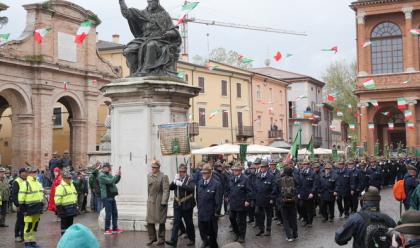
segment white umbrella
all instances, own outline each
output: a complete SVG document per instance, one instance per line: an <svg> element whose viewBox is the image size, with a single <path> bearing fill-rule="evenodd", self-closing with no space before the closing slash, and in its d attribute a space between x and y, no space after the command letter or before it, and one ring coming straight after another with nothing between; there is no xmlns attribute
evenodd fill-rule
<svg viewBox="0 0 420 248"><path fill-rule="evenodd" d="M318 148L314 149L314 154L317 155L332 155L332 150L330 149L321 148ZM299 155L307 155L311 154L311 152L305 148L301 149L298 152ZM342 151L338 151L338 154L344 154L344 152Z"/></svg>
<svg viewBox="0 0 420 248"><path fill-rule="evenodd" d="M288 153L289 151L288 149L278 148L268 146L258 145L249 145L247 148L247 153L250 154L281 154Z"/></svg>

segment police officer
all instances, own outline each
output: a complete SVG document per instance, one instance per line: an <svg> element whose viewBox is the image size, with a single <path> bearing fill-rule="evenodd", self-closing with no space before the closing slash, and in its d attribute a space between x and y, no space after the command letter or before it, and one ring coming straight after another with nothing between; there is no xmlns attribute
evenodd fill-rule
<svg viewBox="0 0 420 248"><path fill-rule="evenodd" d="M342 217L344 213L345 218L349 218L349 214L351 205L351 201L350 194L351 196L350 179L350 172L346 167L345 169L345 165L344 161L339 161L337 165L336 176L337 174L336 185L335 194L337 197L337 204L340 216L341 217Z"/></svg>
<svg viewBox="0 0 420 248"><path fill-rule="evenodd" d="M264 236L271 236L271 229L273 209L273 205L276 198L277 190L275 179L273 175L268 172L268 163L264 160L261 164L260 168L260 172L257 176L254 190L254 194L256 206L255 213L256 219L256 223L259 230L256 234L256 236L260 236L264 234Z"/></svg>
<svg viewBox="0 0 420 248"><path fill-rule="evenodd" d="M248 208L248 223L251 223L255 221L255 199L254 192L256 181L257 174L256 172L256 168L255 164L251 163L249 167L246 171L245 174L248 178L249 184L252 191L251 194L251 200L250 205Z"/></svg>
<svg viewBox="0 0 420 248"><path fill-rule="evenodd" d="M165 242L168 246L176 247L178 239L178 232L182 223L182 220L184 220L188 237L190 241L187 246L195 246L195 233L193 221L193 210L196 204L194 196L195 184L193 180L187 173L187 166L182 164L181 164L179 168L179 175L177 175L174 181L170 185L169 189L174 191L174 217L172 233L171 240Z"/></svg>
<svg viewBox="0 0 420 248"><path fill-rule="evenodd" d="M246 176L242 174L242 168L241 164L235 164L233 168L232 167L233 173L228 182L227 195L228 201L230 205L230 214L229 218L234 232L236 236L235 238L235 242L243 243L245 242L246 226L247 228L246 220L247 212L250 205L252 191L249 180Z"/></svg>
<svg viewBox="0 0 420 248"><path fill-rule="evenodd" d="M222 203L220 195L222 195L222 188L219 182L214 178L210 165L206 164L203 168L201 172L203 178L198 182L197 189L197 197L198 219L198 225L201 238L203 242L201 246L203 248L208 246L211 248L218 248L217 239L218 225L217 220L216 211L221 207Z"/></svg>
<svg viewBox="0 0 420 248"><path fill-rule="evenodd" d="M375 187L380 191L383 181L382 172L382 168L378 166L378 164L375 160L371 162L371 166L367 169L367 175L369 179L369 186L371 186Z"/></svg>
<svg viewBox="0 0 420 248"><path fill-rule="evenodd" d="M229 210L230 210L228 201L226 200L227 196L226 192L228 185L229 181L233 174L231 167L233 162L229 162L231 163L225 163L223 169L222 176L225 178L226 182L225 197L223 202L223 206L224 212L225 214L229 214Z"/></svg>
<svg viewBox="0 0 420 248"><path fill-rule="evenodd" d="M57 210L57 214L61 220L61 235L63 235L68 228L73 224L74 217L77 215L78 211L77 206L78 208L78 194L75 187L72 182L72 176L69 169L63 172L62 177L63 178L60 184L57 186L54 198Z"/></svg>
<svg viewBox="0 0 420 248"><path fill-rule="evenodd" d="M348 163L348 169L350 173L350 187L351 191L350 193L351 207L351 211L352 213L356 213L358 208L358 203L360 194L363 190L362 180L361 171L357 168L355 166L355 162L351 159Z"/></svg>
<svg viewBox="0 0 420 248"><path fill-rule="evenodd" d="M280 183L279 182L280 176L281 175L279 169L278 171L277 166L278 162L272 159L272 160L269 161L269 172L274 176L276 184ZM276 201L275 200L273 209L274 211L274 220L278 220L277 225L281 225L283 223L282 218L280 206L278 202Z"/></svg>
<svg viewBox="0 0 420 248"><path fill-rule="evenodd" d="M223 170L223 166L222 162L219 161L215 163L213 172L213 176L220 184L222 189L221 194L222 195L219 195L220 199L220 203L221 201L223 203L226 190L227 179L226 179L225 175L222 174ZM218 217L222 216L221 212L222 206L223 204L219 206L219 208L216 213Z"/></svg>
<svg viewBox="0 0 420 248"><path fill-rule="evenodd" d="M13 181L12 186L11 198L13 203L16 207L16 213L15 234L15 242L23 242L24 240L24 219L23 210L20 206L18 198L20 187L25 187L20 185L26 184L25 183L27 177L27 173L26 168L20 168L19 171L19 176Z"/></svg>
<svg viewBox="0 0 420 248"><path fill-rule="evenodd" d="M301 201L302 207L303 220L304 222L303 226L312 227L313 219L315 212L314 198L316 193L319 186L319 179L314 171L311 167L309 160L304 160L302 163L303 168L301 170L299 178L298 197Z"/></svg>
<svg viewBox="0 0 420 248"><path fill-rule="evenodd" d="M35 236L43 209L43 204L44 194L42 185L38 181L36 176L37 174L37 169L34 167L28 167L27 169L28 173L27 180L20 186L18 198L20 207L24 214L24 234L25 248L39 248L35 240Z"/></svg>
<svg viewBox="0 0 420 248"><path fill-rule="evenodd" d="M0 227L7 227L9 226L5 224L7 210L8 206L8 202L10 197L10 187L8 179L5 175L6 169L2 167L0 167L0 216Z"/></svg>
<svg viewBox="0 0 420 248"><path fill-rule="evenodd" d="M323 222L333 222L334 218L335 197L334 195L336 184L336 176L332 169L332 163L327 163L324 168L324 172L320 178L320 185L319 190L321 203L320 201L320 211L323 218Z"/></svg>

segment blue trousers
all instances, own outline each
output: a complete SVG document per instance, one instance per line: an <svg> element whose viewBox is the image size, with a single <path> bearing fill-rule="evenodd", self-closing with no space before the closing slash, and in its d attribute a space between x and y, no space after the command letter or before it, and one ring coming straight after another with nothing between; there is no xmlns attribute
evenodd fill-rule
<svg viewBox="0 0 420 248"><path fill-rule="evenodd" d="M174 219L172 233L171 237L171 241L177 243L178 238L178 234L180 227L182 224L182 220L184 220L186 226L186 230L188 237L191 241L195 241L195 231L193 221L193 209L189 210L182 210L181 208L177 207L175 208L174 209Z"/></svg>
<svg viewBox="0 0 420 248"><path fill-rule="evenodd" d="M105 210L105 231L110 230L111 220L112 218L112 223L113 229L111 230L115 230L118 229L118 212L115 199L113 198L106 198L102 200Z"/></svg>

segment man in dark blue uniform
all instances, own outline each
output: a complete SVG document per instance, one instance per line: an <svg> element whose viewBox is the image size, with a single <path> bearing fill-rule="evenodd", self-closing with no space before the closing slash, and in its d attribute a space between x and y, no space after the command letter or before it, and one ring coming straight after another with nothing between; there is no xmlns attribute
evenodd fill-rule
<svg viewBox="0 0 420 248"><path fill-rule="evenodd" d="M201 171L202 179L198 182L197 189L198 224L199 228L200 236L203 242L202 248L208 247L213 248L218 248L217 240L218 226L218 219L216 215L216 211L221 207L222 203L220 195L222 195L222 188L220 184L212 175L212 171L210 165L206 164Z"/></svg>
<svg viewBox="0 0 420 248"><path fill-rule="evenodd" d="M194 181L191 177L187 175L187 166L181 165L179 168L179 174L175 179L170 185L170 190L174 190L174 216L172 233L171 240L165 242L168 246L176 247L178 239L178 232L182 223L182 219L185 222L186 230L189 240L190 240L187 246L195 246L195 231L193 221L193 210L196 204L194 195L195 187Z"/></svg>
<svg viewBox="0 0 420 248"><path fill-rule="evenodd" d="M249 207L248 208L248 219L249 217L248 223L251 223L255 221L255 199L254 192L256 181L257 174L256 172L256 168L255 164L251 163L246 171L245 175L248 177L249 184L252 191L251 194L251 203ZM253 226L256 227L256 225Z"/></svg>
<svg viewBox="0 0 420 248"><path fill-rule="evenodd" d="M250 186L249 180L246 176L242 174L242 166L239 164L237 164L232 167L233 173L228 182L227 192L227 198L230 205L230 214L229 218L234 232L236 236L235 238L235 242L244 243L245 241L246 228L247 228L246 220L247 212L251 202L252 190Z"/></svg>
<svg viewBox="0 0 420 248"><path fill-rule="evenodd" d="M378 166L378 163L374 160L373 162L372 160L370 167L368 167L367 172L366 172L369 179L369 186L371 186L375 187L380 191L383 181L382 172L382 168Z"/></svg>
<svg viewBox="0 0 420 248"><path fill-rule="evenodd" d="M303 169L301 170L298 182L299 182L298 191L298 197L301 201L302 207L303 220L304 222L303 226L312 227L313 218L315 214L314 196L317 192L319 185L319 178L313 170L309 161L306 160L302 162Z"/></svg>
<svg viewBox="0 0 420 248"><path fill-rule="evenodd" d="M272 159L272 160L269 161L269 172L274 175L275 181L278 184L280 177L280 172L277 168L277 166L278 162ZM273 217L274 215L274 220L278 220L277 224L280 225L282 224L282 216L280 210L280 206L276 200L274 203L273 209L274 211Z"/></svg>
<svg viewBox="0 0 420 248"><path fill-rule="evenodd" d="M351 204L350 192L351 194L350 183L350 171L345 168L345 166L344 161L339 161L337 165L337 168L335 173L337 176L335 193L337 197L337 204L340 216L341 217L342 217L344 213L345 218L349 217L350 208Z"/></svg>
<svg viewBox="0 0 420 248"><path fill-rule="evenodd" d="M405 210L408 210L410 206L410 196L412 193L416 188L418 184L417 177L417 168L412 165L407 165L407 172L403 179L404 181L405 193L407 197L404 201L403 203L404 203Z"/></svg>
<svg viewBox="0 0 420 248"><path fill-rule="evenodd" d="M363 190L362 178L360 169L356 168L353 160L348 161L348 169L350 173L350 187L351 191L350 191L351 211L352 213L356 213L358 208L360 194Z"/></svg>
<svg viewBox="0 0 420 248"><path fill-rule="evenodd" d="M276 188L275 179L273 175L268 172L268 165L267 161L262 161L260 168L260 173L257 174L256 182L253 194L254 194L256 206L255 212L256 218L256 223L259 229L256 236L260 236L264 234L264 236L271 236L271 230L273 207L274 201L276 197ZM266 221L266 226L264 225Z"/></svg>
<svg viewBox="0 0 420 248"><path fill-rule="evenodd" d="M335 197L334 193L335 191L336 179L336 175L332 172L332 163L327 163L324 168L325 170L320 179L320 185L319 190L321 202L320 205L320 211L323 218L323 222L328 221L333 222L334 217Z"/></svg>

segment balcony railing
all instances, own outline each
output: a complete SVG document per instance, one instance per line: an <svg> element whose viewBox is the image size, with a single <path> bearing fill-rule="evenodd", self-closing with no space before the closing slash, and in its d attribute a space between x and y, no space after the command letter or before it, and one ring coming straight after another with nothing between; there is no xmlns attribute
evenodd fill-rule
<svg viewBox="0 0 420 248"><path fill-rule="evenodd" d="M246 140L246 139L254 137L254 131L253 126L238 126L236 130L236 135L238 140Z"/></svg>
<svg viewBox="0 0 420 248"><path fill-rule="evenodd" d="M198 136L199 134L199 124L196 122L192 122L194 123L188 123L188 129L190 137Z"/></svg>
<svg viewBox="0 0 420 248"><path fill-rule="evenodd" d="M283 131L281 130L271 130L269 131L268 132L268 138L272 139L276 139L278 138L283 139Z"/></svg>

